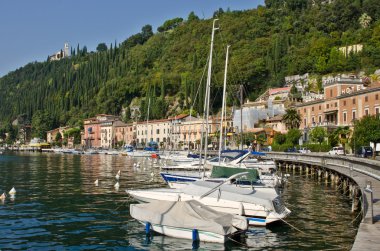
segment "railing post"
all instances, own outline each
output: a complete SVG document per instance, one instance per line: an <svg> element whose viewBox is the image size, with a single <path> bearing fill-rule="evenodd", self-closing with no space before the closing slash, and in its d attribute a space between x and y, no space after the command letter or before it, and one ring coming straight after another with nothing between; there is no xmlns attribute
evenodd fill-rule
<svg viewBox="0 0 380 251"><path fill-rule="evenodd" d="M368 209L366 210L364 210L364 215L366 215L366 217L363 217L362 223L368 223L372 224L374 223L373 216L373 195L372 186L370 181L367 181L367 184L365 190L364 188L364 192L366 200L368 203L365 209ZM365 202L364 204L366 204ZM365 212L367 211L367 213Z"/></svg>

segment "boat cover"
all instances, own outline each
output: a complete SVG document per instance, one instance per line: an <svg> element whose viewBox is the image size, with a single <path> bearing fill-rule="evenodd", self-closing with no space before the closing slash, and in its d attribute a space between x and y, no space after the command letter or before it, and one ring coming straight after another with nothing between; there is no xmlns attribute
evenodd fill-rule
<svg viewBox="0 0 380 251"><path fill-rule="evenodd" d="M132 217L140 221L161 225L181 228L194 229L211 232L222 235L227 235L232 234L240 229L242 230L246 230L248 226L246 218L241 216L218 212L195 200L188 201L159 201L143 204L130 204L130 213Z"/></svg>
<svg viewBox="0 0 380 251"><path fill-rule="evenodd" d="M244 179L240 179L243 180L247 180L251 182L255 182L258 180L259 176L258 171L255 169L239 168L235 167L221 166L216 165L212 167L211 176L211 178L228 178L233 175L244 172L248 172Z"/></svg>
<svg viewBox="0 0 380 251"><path fill-rule="evenodd" d="M206 197L219 198L224 200L228 200L236 202L249 203L263 206L269 210L274 210L273 202L272 201L278 197L277 192L273 189L251 189L241 188L233 185L225 184L220 187L220 193L219 189L208 195ZM196 181L191 183L185 188L181 189L181 192L190 195L197 196L201 196L212 189L219 184L208 181Z"/></svg>

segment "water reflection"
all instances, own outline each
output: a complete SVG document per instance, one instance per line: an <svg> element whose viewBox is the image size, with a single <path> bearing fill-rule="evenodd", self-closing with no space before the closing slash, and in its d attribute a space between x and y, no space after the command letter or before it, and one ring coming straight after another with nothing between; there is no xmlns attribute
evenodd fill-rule
<svg viewBox="0 0 380 251"><path fill-rule="evenodd" d="M129 217L129 204L135 202L125 194L125 189L136 188L161 187L165 186L159 175L159 169L154 162L143 159L134 159L122 156L96 155L79 155L24 153L12 155L0 155L0 194L4 191L8 191L14 186L18 192L14 198L7 197L2 203L0 199L0 250L44 250L48 249L61 250L96 249L119 250L185 250L192 249L191 241L166 237L156 234L150 239L145 238L144 226ZM353 221L357 215L350 213L350 200L339 192L332 185L317 181L310 177L297 175L290 177L282 196L287 206L293 213L285 220L302 231L301 233L285 223L273 225L267 228L252 228L239 240L242 244L230 241L225 244L200 243L199 250L210 250L239 249L243 250L322 249L349 250L356 234L357 222ZM114 177L120 169L120 176L118 180ZM120 183L118 191L114 186L117 181ZM93 183L98 179L98 187ZM140 161L140 165L134 164Z"/></svg>

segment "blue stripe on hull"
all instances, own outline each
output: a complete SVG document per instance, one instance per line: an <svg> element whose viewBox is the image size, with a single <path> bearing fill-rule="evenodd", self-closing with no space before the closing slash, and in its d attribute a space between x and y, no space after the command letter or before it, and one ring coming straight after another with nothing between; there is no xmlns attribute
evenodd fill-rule
<svg viewBox="0 0 380 251"><path fill-rule="evenodd" d="M162 177L166 183L173 182L194 182L198 180L200 180L202 179L198 177L186 176L177 175L166 173L160 173ZM252 183L250 181L246 180L247 181L241 180L235 182L238 185L252 185ZM214 179L210 178L206 180L209 181L215 181L222 182L222 180L221 179L217 179L213 180Z"/></svg>
<svg viewBox="0 0 380 251"><path fill-rule="evenodd" d="M200 180L200 178L194 177L190 177L175 175L173 175L165 173L160 173L162 177L166 183L171 182L193 182L197 180Z"/></svg>

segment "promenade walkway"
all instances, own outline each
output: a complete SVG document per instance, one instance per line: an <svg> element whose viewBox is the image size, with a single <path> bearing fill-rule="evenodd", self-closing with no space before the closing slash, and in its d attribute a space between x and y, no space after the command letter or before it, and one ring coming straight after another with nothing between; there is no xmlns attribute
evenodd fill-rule
<svg viewBox="0 0 380 251"><path fill-rule="evenodd" d="M380 162L377 160L373 160L363 159L345 156L329 156L318 154L306 154L284 153L278 153L273 152L268 153L269 157L279 161L289 161L295 163L320 166L334 171L351 178L358 186L361 190L363 195L363 209L364 215L359 227L352 249L353 251L374 250L380 250ZM372 184L369 190L368 184Z"/></svg>

